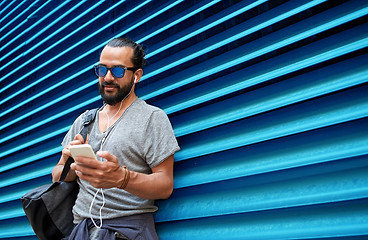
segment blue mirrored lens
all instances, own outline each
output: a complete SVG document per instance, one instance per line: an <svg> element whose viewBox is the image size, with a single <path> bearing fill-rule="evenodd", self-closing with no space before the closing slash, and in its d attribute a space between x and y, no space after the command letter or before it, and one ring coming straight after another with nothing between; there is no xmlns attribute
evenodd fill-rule
<svg viewBox="0 0 368 240"><path fill-rule="evenodd" d="M95 67L95 72L98 77L104 77L107 73L107 68L103 66L99 66Z"/></svg>
<svg viewBox="0 0 368 240"><path fill-rule="evenodd" d="M108 68L104 66L95 66L95 72L98 77L105 77L106 75L108 70L110 70L113 76L117 78L122 78L124 76L125 70L124 68L120 67L116 67Z"/></svg>
<svg viewBox="0 0 368 240"><path fill-rule="evenodd" d="M111 70L112 74L117 78L120 78L124 76L125 70L123 68L119 67L113 67Z"/></svg>

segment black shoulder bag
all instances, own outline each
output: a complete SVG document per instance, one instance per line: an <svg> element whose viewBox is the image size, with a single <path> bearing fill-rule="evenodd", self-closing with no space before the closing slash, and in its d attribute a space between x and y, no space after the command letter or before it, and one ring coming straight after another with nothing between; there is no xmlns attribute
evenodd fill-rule
<svg viewBox="0 0 368 240"><path fill-rule="evenodd" d="M56 240L68 236L74 228L72 209L75 203L79 189L78 183L76 181L70 182L63 182L70 169L70 164L74 162L73 158L70 157L65 164L59 181L51 184L47 184L34 189L24 195L20 199L25 213L37 237L42 240ZM84 116L83 123L83 127L80 133L83 137L83 139L86 139L90 123L93 122L98 109L94 109L88 111Z"/></svg>

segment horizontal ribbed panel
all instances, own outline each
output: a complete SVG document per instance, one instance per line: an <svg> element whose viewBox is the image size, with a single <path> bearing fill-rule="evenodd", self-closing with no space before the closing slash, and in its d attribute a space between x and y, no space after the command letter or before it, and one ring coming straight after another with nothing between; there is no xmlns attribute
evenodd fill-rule
<svg viewBox="0 0 368 240"><path fill-rule="evenodd" d="M73 121L82 111L102 105L96 86L98 82L91 69L99 58L99 52L109 39L124 35L132 38L146 47L148 64L136 93L144 100L165 110L170 119L182 150L175 155L175 187L170 199L157 201L160 209L155 216L160 239L368 239L368 85L367 26L368 4L364 1L325 1L321 0L282 1L250 0L218 1L61 1L0 1L0 157L0 239L36 239L20 205L19 198L32 188L50 182L52 169L59 159L61 149L60 142Z"/></svg>

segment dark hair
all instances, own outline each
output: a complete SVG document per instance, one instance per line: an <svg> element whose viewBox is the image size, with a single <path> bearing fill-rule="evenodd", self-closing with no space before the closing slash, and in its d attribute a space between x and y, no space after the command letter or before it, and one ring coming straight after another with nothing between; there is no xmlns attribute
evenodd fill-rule
<svg viewBox="0 0 368 240"><path fill-rule="evenodd" d="M133 55L132 59L131 59L133 63L135 68L139 69L144 67L146 63L145 56L145 51L141 45L130 39L125 37L118 37L120 38L115 38L111 40L107 43L105 47L107 46L112 47L129 47L133 49Z"/></svg>

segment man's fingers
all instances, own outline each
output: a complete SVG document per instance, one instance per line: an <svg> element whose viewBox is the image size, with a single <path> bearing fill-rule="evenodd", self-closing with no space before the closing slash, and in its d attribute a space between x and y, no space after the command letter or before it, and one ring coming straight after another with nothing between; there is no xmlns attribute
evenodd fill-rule
<svg viewBox="0 0 368 240"><path fill-rule="evenodd" d="M80 172L86 175L93 175L95 173L96 169L92 167L85 164L76 163L72 163L71 166L72 169L76 171Z"/></svg>
<svg viewBox="0 0 368 240"><path fill-rule="evenodd" d="M69 148L70 145L75 145L84 144L84 142L83 137L79 134L78 133L70 143L69 141L69 143L66 147L68 150Z"/></svg>
<svg viewBox="0 0 368 240"><path fill-rule="evenodd" d="M72 142L71 141L71 145L82 144L84 143L84 140L81 134L77 134L74 138Z"/></svg>
<svg viewBox="0 0 368 240"><path fill-rule="evenodd" d="M110 162L118 163L118 161L116 157L107 151L98 151L97 153L97 157L98 156L105 159Z"/></svg>
<svg viewBox="0 0 368 240"><path fill-rule="evenodd" d="M65 155L71 157L71 154L69 149L67 148L70 146L68 146L62 150L62 155Z"/></svg>
<svg viewBox="0 0 368 240"><path fill-rule="evenodd" d="M81 156L77 156L74 160L76 161L74 162L81 164L81 166L85 166L91 168L100 168L102 162L99 161L93 158Z"/></svg>

